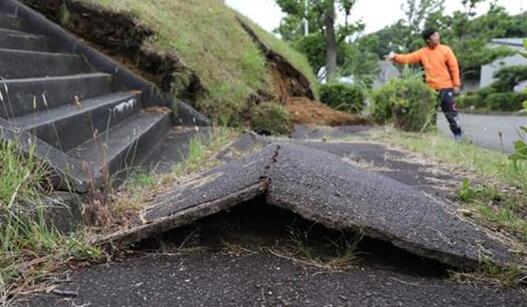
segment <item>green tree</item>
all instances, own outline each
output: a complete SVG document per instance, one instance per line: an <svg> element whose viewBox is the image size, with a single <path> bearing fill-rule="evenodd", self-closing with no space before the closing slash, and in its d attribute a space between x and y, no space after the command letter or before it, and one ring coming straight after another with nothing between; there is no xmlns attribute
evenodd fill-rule
<svg viewBox="0 0 527 307"><path fill-rule="evenodd" d="M339 46L345 42L345 39L364 26L360 23L349 23L349 18L351 11L357 0L276 0L276 2L281 8L286 15L282 20L280 26L276 30L285 40L299 41L302 36L302 21L307 20L313 31L312 39L300 45L313 50L317 49L312 43L317 41L321 37L324 39L325 63L327 74L327 79L330 80L336 76L337 68ZM337 11L345 16L345 21L344 25L338 25L336 22Z"/></svg>
<svg viewBox="0 0 527 307"><path fill-rule="evenodd" d="M423 31L426 21L431 16L441 16L445 8L444 5L445 0L406 0L406 2L402 4L401 8L405 14L404 27L403 35L407 35L403 37L402 42L406 50L412 50L417 49L423 44L419 34Z"/></svg>
<svg viewBox="0 0 527 307"><path fill-rule="evenodd" d="M474 17L474 11L477 5L486 0L464 1L465 7L465 11L457 11L449 16L438 16L436 20L428 20L426 24L431 24L435 23L443 38L442 40L452 48L456 54L460 63L462 75L463 79L471 79L475 80L479 79L481 66L490 62L496 59L513 53L510 49L505 47L499 48L490 48L487 46L491 39L497 37L507 37L508 30L513 27L513 18L508 14L504 8L496 5L491 5L487 13L478 17Z"/></svg>

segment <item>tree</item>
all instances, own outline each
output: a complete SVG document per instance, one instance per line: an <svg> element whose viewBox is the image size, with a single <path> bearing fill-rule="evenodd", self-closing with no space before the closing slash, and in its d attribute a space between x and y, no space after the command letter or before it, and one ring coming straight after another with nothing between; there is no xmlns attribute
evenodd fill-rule
<svg viewBox="0 0 527 307"><path fill-rule="evenodd" d="M465 7L465 11L457 11L449 16L442 16L435 20L436 25L442 36L442 41L450 46L456 54L460 63L463 78L475 80L479 79L481 66L501 57L509 55L513 53L510 49L505 47L499 48L490 48L487 46L491 39L497 37L507 37L509 29L514 29L514 18L508 14L504 8L496 5L491 5L487 13L478 17L473 16L476 5L485 1L483 0L473 0L471 1L464 1ZM429 19L428 24L433 23Z"/></svg>
<svg viewBox="0 0 527 307"><path fill-rule="evenodd" d="M432 15L442 14L445 8L444 5L445 0L408 0L401 5L401 10L402 9L406 16L405 22L411 32L410 34L414 35L422 32L426 20Z"/></svg>
<svg viewBox="0 0 527 307"><path fill-rule="evenodd" d="M339 47L352 34L364 26L360 23L354 23L350 24L348 20L352 9L357 0L276 0L276 2L281 8L286 15L282 20L280 26L276 31L284 38L288 40L299 41L302 36L302 21L306 20L316 29L312 35L318 34L324 39L325 47L325 62L327 74L327 79L330 80L335 77L337 70L338 53ZM343 14L345 18L345 25L338 25L336 21L337 12Z"/></svg>

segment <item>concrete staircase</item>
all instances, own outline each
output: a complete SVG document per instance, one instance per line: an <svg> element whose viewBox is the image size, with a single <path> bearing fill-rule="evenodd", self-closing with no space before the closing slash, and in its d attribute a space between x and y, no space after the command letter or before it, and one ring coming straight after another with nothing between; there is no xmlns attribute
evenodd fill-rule
<svg viewBox="0 0 527 307"><path fill-rule="evenodd" d="M9 121L10 125L23 132L29 132L72 160L77 167L73 172L84 181L105 176L114 176L140 163L159 142L171 126L170 113L166 108L143 108L141 90L124 88L116 85L111 74L98 72L80 55L55 48L53 38L35 33L13 14L0 13L0 117Z"/></svg>

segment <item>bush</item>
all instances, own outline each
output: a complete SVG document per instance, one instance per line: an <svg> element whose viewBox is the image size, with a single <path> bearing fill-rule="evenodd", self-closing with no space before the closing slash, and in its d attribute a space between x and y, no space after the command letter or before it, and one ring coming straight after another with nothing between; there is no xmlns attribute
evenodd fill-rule
<svg viewBox="0 0 527 307"><path fill-rule="evenodd" d="M267 102L269 103L262 103L254 107L251 112L251 119L250 124L252 129L256 132L261 134L272 135L290 134L292 131L292 127L287 109L280 104Z"/></svg>
<svg viewBox="0 0 527 307"><path fill-rule="evenodd" d="M502 68L495 73L494 77L498 79L493 85L499 92L508 92L513 91L514 87L524 80L527 80L527 65L518 65L514 66L510 66Z"/></svg>
<svg viewBox="0 0 527 307"><path fill-rule="evenodd" d="M483 109L487 108L486 100L476 93L471 93L473 94L466 94L457 98L456 99L456 104L459 110L460 109L467 109L472 108L479 109Z"/></svg>
<svg viewBox="0 0 527 307"><path fill-rule="evenodd" d="M382 123L393 121L396 127L408 131L421 131L433 125L432 120L437 102L437 96L428 86L424 84L420 76L415 76L407 75L400 79L393 79L385 85L373 91L371 97L373 104L371 110L372 116L377 122Z"/></svg>
<svg viewBox="0 0 527 307"><path fill-rule="evenodd" d="M322 102L337 110L344 111L350 113L359 113L364 109L365 103L365 95L364 91L360 86L338 83L333 83L329 84L320 85L319 93L321 102Z"/></svg>
<svg viewBox="0 0 527 307"><path fill-rule="evenodd" d="M495 111L520 111L523 107L523 103L527 98L527 94L521 93L510 92L508 93L495 93L488 96L486 100L486 103L489 109Z"/></svg>

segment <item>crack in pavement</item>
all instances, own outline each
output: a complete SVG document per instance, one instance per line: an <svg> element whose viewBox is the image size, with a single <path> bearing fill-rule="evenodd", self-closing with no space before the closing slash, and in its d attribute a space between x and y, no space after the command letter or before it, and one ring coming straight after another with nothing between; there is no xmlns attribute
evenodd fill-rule
<svg viewBox="0 0 527 307"><path fill-rule="evenodd" d="M494 239L470 223L450 214L442 202L412 187L382 175L361 169L344 161L339 156L303 145L284 142L274 142L239 160L233 160L205 173L191 184L175 185L172 190L157 197L150 206L142 211L139 218L132 222L130 227L99 239L100 244L110 242L129 243L188 224L198 219L230 208L263 195L268 204L289 210L308 220L321 224L328 228L346 231L360 231L366 236L386 241L409 252L456 267L475 268L484 260L500 264L514 263L514 256L505 244ZM487 259L482 258L482 249L491 252Z"/></svg>

